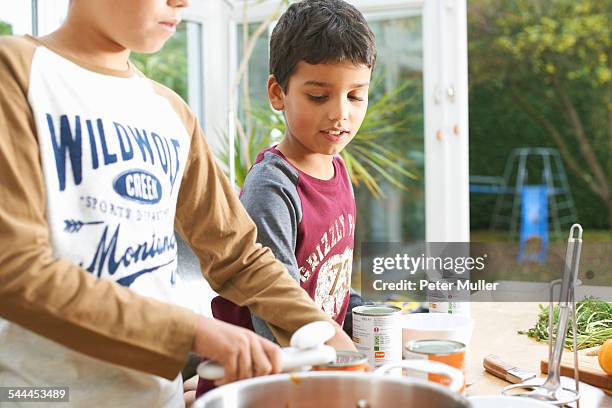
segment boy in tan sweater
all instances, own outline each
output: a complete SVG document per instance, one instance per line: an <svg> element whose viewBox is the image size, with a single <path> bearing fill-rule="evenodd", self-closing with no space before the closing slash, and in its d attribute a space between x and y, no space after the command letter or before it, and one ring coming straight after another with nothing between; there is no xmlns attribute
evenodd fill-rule
<svg viewBox="0 0 612 408"><path fill-rule="evenodd" d="M175 228L200 258L202 271L214 290L238 304L245 305L267 321L281 344L286 344L291 333L304 324L318 320L329 320L269 252L255 242L256 230L227 181L216 165L192 111L175 93L141 75L129 62L130 51L156 52L173 33L188 0L73 0L65 23L55 32L43 38L0 37L0 356L0 386L70 386L70 406L174 407L183 405L180 372L190 350L225 365L225 382L279 371L279 350L275 345L249 331L197 315L180 305ZM329 343L340 348L352 348L351 341L336 324L337 334Z"/></svg>

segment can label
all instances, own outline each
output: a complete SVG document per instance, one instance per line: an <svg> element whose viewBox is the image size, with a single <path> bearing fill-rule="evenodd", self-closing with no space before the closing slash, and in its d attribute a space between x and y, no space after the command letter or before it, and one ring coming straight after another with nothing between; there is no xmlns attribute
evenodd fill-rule
<svg viewBox="0 0 612 408"><path fill-rule="evenodd" d="M451 290L428 290L429 309L430 313L444 313L468 316L470 315L469 291L453 289ZM443 282L453 283L456 285L457 280L448 280L444 279L440 281Z"/></svg>
<svg viewBox="0 0 612 408"><path fill-rule="evenodd" d="M416 340L408 343L406 347L406 351L404 355L406 359L420 359L441 362L457 369L461 371L464 377L463 385L460 391L462 394L465 390L465 378L466 374L465 359L465 345L459 342L443 340ZM450 386L450 379L443 375L411 372L409 376L420 378L446 386Z"/></svg>
<svg viewBox="0 0 612 408"><path fill-rule="evenodd" d="M408 376L412 378L417 378L425 380L429 380L428 373L421 371L403 369L403 375ZM413 353L406 350L403 355L404 359L409 360L428 360L428 356L423 354Z"/></svg>
<svg viewBox="0 0 612 408"><path fill-rule="evenodd" d="M451 302L431 301L429 304L429 313L443 313L460 315L465 316L470 316L470 304L466 302Z"/></svg>
<svg viewBox="0 0 612 408"><path fill-rule="evenodd" d="M394 307L384 307L376 306L369 310L367 306L362 306L353 310L353 340L358 350L366 355L370 364L376 367L393 362L401 361L402 357L402 334L400 322L401 311Z"/></svg>

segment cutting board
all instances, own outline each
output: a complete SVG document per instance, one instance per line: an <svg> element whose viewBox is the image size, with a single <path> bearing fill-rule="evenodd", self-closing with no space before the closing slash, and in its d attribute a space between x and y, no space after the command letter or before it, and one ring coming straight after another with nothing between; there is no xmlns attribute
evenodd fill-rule
<svg viewBox="0 0 612 408"><path fill-rule="evenodd" d="M585 354L590 350L589 349L579 350L578 355L579 377L580 381L601 388L608 393L612 393L612 375L608 375L603 371L599 365L597 356L589 356ZM564 349L561 364L561 375L574 378L574 359L573 352ZM545 374L548 372L548 360L542 360L540 366L541 372Z"/></svg>

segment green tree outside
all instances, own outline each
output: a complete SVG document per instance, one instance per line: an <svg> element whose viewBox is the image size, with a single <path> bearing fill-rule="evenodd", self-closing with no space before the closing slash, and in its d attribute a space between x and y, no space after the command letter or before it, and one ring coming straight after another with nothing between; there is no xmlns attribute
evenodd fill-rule
<svg viewBox="0 0 612 408"><path fill-rule="evenodd" d="M611 37L612 3L593 0L470 0L469 5L470 119L471 127L471 172L481 174L495 167L500 175L505 158L512 147L538 144L558 148L570 173L570 179L581 222L592 226L612 229L612 70L609 63L612 58L612 41ZM488 118L494 111L497 116Z"/></svg>
<svg viewBox="0 0 612 408"><path fill-rule="evenodd" d="M174 35L169 39L161 50L152 54L141 54L133 53L130 59L136 66L140 70L148 77L168 87L176 92L186 101L188 100L187 85L188 78L187 71L187 40L186 23L180 23Z"/></svg>
<svg viewBox="0 0 612 408"><path fill-rule="evenodd" d="M9 24L3 21L0 21L0 35L12 35L12 26Z"/></svg>

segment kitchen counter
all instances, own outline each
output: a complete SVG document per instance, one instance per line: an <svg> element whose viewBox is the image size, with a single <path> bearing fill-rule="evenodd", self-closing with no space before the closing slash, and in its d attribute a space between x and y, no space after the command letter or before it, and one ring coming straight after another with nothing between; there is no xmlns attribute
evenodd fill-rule
<svg viewBox="0 0 612 408"><path fill-rule="evenodd" d="M548 356L548 343L539 343L527 336L518 334L517 331L530 329L535 323L540 310L537 302L473 302L471 306L471 315L475 322L474 333L466 354L467 382L472 384L467 388L467 396L486 395L500 395L502 389L510 383L490 374L484 370L482 362L486 355L495 354L508 363L529 372L536 373L539 378L545 377L540 371L540 361ZM600 389L581 383L581 408L612 408L612 397L605 395ZM564 353L572 353L565 348Z"/></svg>
<svg viewBox="0 0 612 408"><path fill-rule="evenodd" d="M473 302L471 306L471 315L475 322L474 332L468 350L466 366L467 370L467 381L472 384L467 389L467 396L499 394L509 383L485 371L482 364L484 357L490 354L495 354L508 363L530 372L537 373L539 377L544 377L540 372L540 360L548 356L548 347L546 343L539 343L525 335L518 334L518 330L527 330L535 324L539 311L538 302Z"/></svg>

